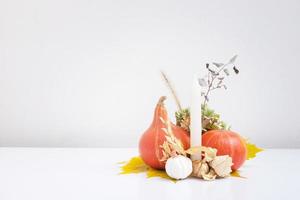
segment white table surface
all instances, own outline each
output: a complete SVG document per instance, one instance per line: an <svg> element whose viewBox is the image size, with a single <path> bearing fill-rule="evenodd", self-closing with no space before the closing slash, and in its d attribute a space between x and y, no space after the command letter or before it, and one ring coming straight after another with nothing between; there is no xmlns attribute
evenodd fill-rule
<svg viewBox="0 0 300 200"><path fill-rule="evenodd" d="M119 166L117 162L127 160L131 157L139 154L136 149L83 148L82 148L0 148L0 200L75 200L79 199L86 200L129 199L133 200L144 199L154 200L167 199L177 200L200 199L204 200L219 199L227 200L234 199L240 200L245 199L253 200L266 199L278 200L287 199L299 199L300 185L300 150L286 149L267 150L259 154L257 158L249 161L241 168L241 174L248 178L244 179L230 177L225 179L209 182L196 179L188 179L175 183L158 178L146 179L145 174L123 175L118 175L119 171Z"/></svg>

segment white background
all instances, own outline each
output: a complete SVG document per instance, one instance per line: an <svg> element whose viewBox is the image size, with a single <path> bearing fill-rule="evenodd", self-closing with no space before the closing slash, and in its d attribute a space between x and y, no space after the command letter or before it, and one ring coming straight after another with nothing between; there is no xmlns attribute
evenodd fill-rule
<svg viewBox="0 0 300 200"><path fill-rule="evenodd" d="M218 91L211 98L210 105L220 113L233 129L262 147L300 147L300 97L299 93L300 23L300 2L296 0L202 1L185 1L181 0L153 1L47 0L0 0L0 146L31 146L136 147L139 137L151 122L154 108L159 95L170 95L159 75L159 70L163 69L173 82L184 105L188 107L190 100L192 75L204 69L205 62L224 62L235 54L240 54L237 63L241 75L229 77L227 91ZM171 96L165 104L172 116L176 107Z"/></svg>

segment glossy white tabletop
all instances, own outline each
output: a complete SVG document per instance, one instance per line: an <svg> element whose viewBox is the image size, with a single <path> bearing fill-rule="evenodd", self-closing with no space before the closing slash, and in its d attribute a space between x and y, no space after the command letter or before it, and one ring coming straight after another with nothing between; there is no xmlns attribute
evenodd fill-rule
<svg viewBox="0 0 300 200"><path fill-rule="evenodd" d="M228 200L233 199L240 200L245 199L249 200L270 199L299 199L300 183L300 150L286 149L267 150L259 154L259 156L253 160L247 161L241 170L241 174L248 178L244 179L231 177L225 179L208 182L197 179L188 179L175 183L158 178L147 179L144 174L126 175L118 175L119 171L119 166L117 162L128 160L130 157L138 155L137 149L65 148L0 148L0 200L86 200L129 199L134 200L147 199L151 200L168 199L176 200L201 199L206 200L219 199Z"/></svg>

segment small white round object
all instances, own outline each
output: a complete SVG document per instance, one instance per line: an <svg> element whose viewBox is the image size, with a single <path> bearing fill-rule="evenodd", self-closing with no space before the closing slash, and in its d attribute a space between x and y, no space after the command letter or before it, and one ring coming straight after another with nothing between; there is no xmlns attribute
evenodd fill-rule
<svg viewBox="0 0 300 200"><path fill-rule="evenodd" d="M166 163L165 168L166 172L171 178L178 179L184 179L188 177L192 172L193 168L192 165L192 161L188 158L184 156L180 155L177 155L179 156L169 158Z"/></svg>

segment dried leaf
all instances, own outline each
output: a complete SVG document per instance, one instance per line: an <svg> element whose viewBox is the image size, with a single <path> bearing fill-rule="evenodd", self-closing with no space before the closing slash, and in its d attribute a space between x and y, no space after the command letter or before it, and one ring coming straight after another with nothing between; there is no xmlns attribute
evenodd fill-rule
<svg viewBox="0 0 300 200"><path fill-rule="evenodd" d="M169 136L165 136L167 142L169 142L171 144L176 145L176 143L172 140L174 139Z"/></svg>
<svg viewBox="0 0 300 200"><path fill-rule="evenodd" d="M210 173L204 174L202 175L203 179L208 181L216 179L217 175L213 169L212 169L208 172Z"/></svg>
<svg viewBox="0 0 300 200"><path fill-rule="evenodd" d="M230 156L226 155L220 156L216 156L217 151L218 150L213 148L207 147L200 146L196 147L192 147L186 151L188 154L202 153L201 154L203 158L200 160L194 160L192 161L193 165L193 176L204 179L205 180L213 180L218 177L219 178L223 178L229 176L232 170L231 169L232 164L232 159Z"/></svg>
<svg viewBox="0 0 300 200"><path fill-rule="evenodd" d="M202 159L206 161L209 162L215 158L216 157L217 149L209 147L199 146L194 146L196 147L192 147L184 151L186 152L186 153L191 155L200 154L204 153L204 158Z"/></svg>
<svg viewBox="0 0 300 200"><path fill-rule="evenodd" d="M208 71L211 72L212 75L215 76L219 74L216 72L216 71L209 68L208 67Z"/></svg>
<svg viewBox="0 0 300 200"><path fill-rule="evenodd" d="M236 74L240 73L239 72L239 71L236 67L235 65L233 68L233 69Z"/></svg>
<svg viewBox="0 0 300 200"><path fill-rule="evenodd" d="M202 125L204 130L206 131L206 128L205 127L209 126L211 124L211 120L209 118L205 117L204 118L202 121Z"/></svg>
<svg viewBox="0 0 300 200"><path fill-rule="evenodd" d="M162 154L163 152L164 157L168 157L166 156L171 154L171 150L167 142L166 141L162 144L164 145L161 145L162 150L163 148Z"/></svg>
<svg viewBox="0 0 300 200"><path fill-rule="evenodd" d="M202 147L200 146L195 146L193 147L192 147L186 150L185 152L188 154L192 155L197 154L201 154L202 152Z"/></svg>
<svg viewBox="0 0 300 200"><path fill-rule="evenodd" d="M207 85L207 83L204 78L199 78L198 81L199 85L203 87L206 87Z"/></svg>
<svg viewBox="0 0 300 200"><path fill-rule="evenodd" d="M224 68L226 69L223 70L226 75L229 76L230 75L228 69Z"/></svg>
<svg viewBox="0 0 300 200"><path fill-rule="evenodd" d="M205 161L201 160L194 160L193 162L192 160L193 166L193 176L200 178L203 178L203 175L207 174L207 172L208 174L210 169L209 166Z"/></svg>
<svg viewBox="0 0 300 200"><path fill-rule="evenodd" d="M223 80L219 80L218 85L217 83L217 88L220 87L220 86L223 82Z"/></svg>
<svg viewBox="0 0 300 200"><path fill-rule="evenodd" d="M204 148L204 160L208 162L213 161L211 160L215 159L217 153L217 149L208 147L201 147Z"/></svg>
<svg viewBox="0 0 300 200"><path fill-rule="evenodd" d="M254 144L250 143L247 141L246 140L247 155L247 160L255 158L257 153L261 152L262 150L263 152L263 149L258 147Z"/></svg>
<svg viewBox="0 0 300 200"><path fill-rule="evenodd" d="M213 61L213 65L214 65L219 68L220 67L224 65L223 63L214 63Z"/></svg>
<svg viewBox="0 0 300 200"><path fill-rule="evenodd" d="M164 126L165 124L166 128L162 128L162 129L165 133L165 138L166 140L161 147L163 151L163 157L161 160L161 161L165 161L169 158L174 156L175 155L181 155L186 156L185 150L184 150L182 142L175 137L173 133L169 119L168 119L164 122Z"/></svg>
<svg viewBox="0 0 300 200"><path fill-rule="evenodd" d="M165 128L160 128L165 132L163 133L168 134L168 130Z"/></svg>
<svg viewBox="0 0 300 200"><path fill-rule="evenodd" d="M205 180L214 180L217 176L217 174L215 172L209 165L206 161L202 160L194 160L193 163L193 176L204 179Z"/></svg>
<svg viewBox="0 0 300 200"><path fill-rule="evenodd" d="M145 164L141 158L139 157L133 157L127 162L123 165L121 166L121 170L120 174L133 174L142 173L146 173L147 178L158 177L176 182L177 181L173 179L168 176L165 171L161 170L157 170L152 168Z"/></svg>
<svg viewBox="0 0 300 200"><path fill-rule="evenodd" d="M160 118L161 122L165 123L165 121L161 116Z"/></svg>
<svg viewBox="0 0 300 200"><path fill-rule="evenodd" d="M235 61L237 57L237 55L234 56L230 59L229 64L233 64Z"/></svg>
<svg viewBox="0 0 300 200"><path fill-rule="evenodd" d="M224 177L228 176L231 172L231 166L233 165L231 157L227 155L222 155L224 156L218 156L213 159L210 163L210 165L214 170L219 177Z"/></svg>

